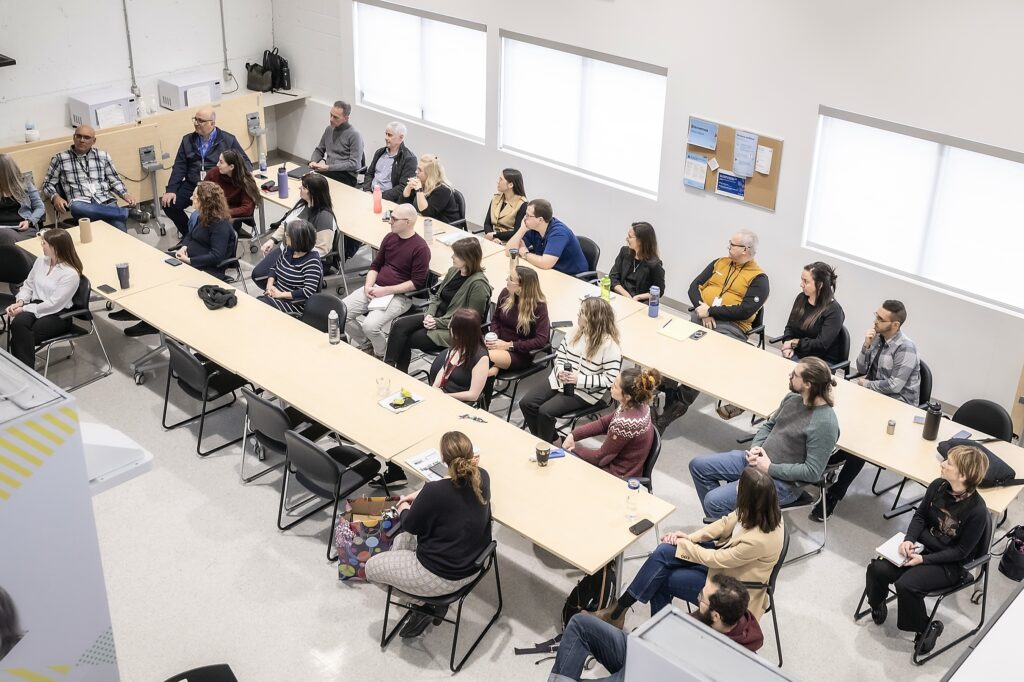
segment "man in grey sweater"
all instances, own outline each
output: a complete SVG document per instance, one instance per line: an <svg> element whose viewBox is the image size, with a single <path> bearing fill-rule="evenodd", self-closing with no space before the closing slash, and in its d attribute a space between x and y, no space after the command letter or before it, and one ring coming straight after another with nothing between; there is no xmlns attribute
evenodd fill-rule
<svg viewBox="0 0 1024 682"><path fill-rule="evenodd" d="M832 389L836 383L827 365L819 358L809 357L800 360L791 372L789 382L790 393L782 401L776 412L761 426L749 451L738 450L700 456L691 461L689 468L706 517L723 517L735 509L737 482L744 468L750 465L766 472L774 478L781 506L791 503L800 496L799 482L815 482L820 479L838 439L838 423L833 407Z"/></svg>
<svg viewBox="0 0 1024 682"><path fill-rule="evenodd" d="M334 103L330 112L329 126L325 130L318 145L314 150L309 163L309 167L332 179L354 187L357 183L357 172L365 164L363 139L360 134L349 122L352 105L340 100Z"/></svg>

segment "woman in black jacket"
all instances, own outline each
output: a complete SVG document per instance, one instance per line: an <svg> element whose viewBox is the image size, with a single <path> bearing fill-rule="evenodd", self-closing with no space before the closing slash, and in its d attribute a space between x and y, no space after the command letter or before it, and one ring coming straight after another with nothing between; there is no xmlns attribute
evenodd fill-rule
<svg viewBox="0 0 1024 682"><path fill-rule="evenodd" d="M449 224L464 217L460 212L453 190L447 179L444 169L436 155L425 154L420 157L415 176L409 179L403 191L400 203L412 203L421 216L438 220Z"/></svg>
<svg viewBox="0 0 1024 682"><path fill-rule="evenodd" d="M845 314L840 304L835 299L835 292L837 276L829 264L818 261L805 266L801 275L801 291L796 298L783 334L782 356L795 360L805 357L818 357L831 365L849 359L842 356L841 332L845 319Z"/></svg>
<svg viewBox="0 0 1024 682"><path fill-rule="evenodd" d="M647 301L650 297L650 287L658 286L662 296L665 292L665 271L658 252L656 234L652 225L647 222L641 221L632 223L627 234L626 245L620 251L609 274L612 290L621 295L640 301Z"/></svg>
<svg viewBox="0 0 1024 682"><path fill-rule="evenodd" d="M439 447L441 458L448 469L448 478L428 482L417 492L402 497L397 505L403 532L397 536L391 550L373 556L367 561L365 569L367 581L390 585L414 597L435 597L453 593L473 580L477 573L474 561L491 541L491 517L489 475L479 465L470 439L459 431L449 431L442 436ZM442 606L429 616L414 611L400 633L405 638L419 636L432 620L438 624L448 609Z"/></svg>
<svg viewBox="0 0 1024 682"><path fill-rule="evenodd" d="M989 464L987 455L976 447L964 445L951 448L946 459L940 463L940 477L930 484L922 501L917 507L898 552L905 560L900 567L885 558L874 559L867 568L865 593L870 606L873 621L880 626L887 618L888 585L895 585L898 609L897 629L916 633L915 646L919 656L931 652L944 625L935 619L929 626L924 594L955 585L964 578L964 565L975 558L982 542L987 549L987 508L977 488L984 478Z"/></svg>

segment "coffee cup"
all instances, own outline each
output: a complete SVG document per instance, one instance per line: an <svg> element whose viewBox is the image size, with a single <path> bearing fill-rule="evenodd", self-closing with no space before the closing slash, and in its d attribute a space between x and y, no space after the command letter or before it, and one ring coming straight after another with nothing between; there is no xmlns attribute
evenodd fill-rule
<svg viewBox="0 0 1024 682"><path fill-rule="evenodd" d="M129 289L129 264L125 262L116 264L116 270L120 288L123 289Z"/></svg>
<svg viewBox="0 0 1024 682"><path fill-rule="evenodd" d="M538 443L535 450L535 454L536 460L539 466L543 467L547 466L549 460L551 448L550 444L546 443Z"/></svg>
<svg viewBox="0 0 1024 682"><path fill-rule="evenodd" d="M493 332L488 332L484 338L486 343L491 343L498 340L498 335Z"/></svg>

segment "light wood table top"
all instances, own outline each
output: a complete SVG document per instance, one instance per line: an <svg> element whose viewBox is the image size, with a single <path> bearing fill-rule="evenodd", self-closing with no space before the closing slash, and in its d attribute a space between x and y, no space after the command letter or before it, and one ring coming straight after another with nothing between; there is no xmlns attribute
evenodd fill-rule
<svg viewBox="0 0 1024 682"><path fill-rule="evenodd" d="M580 304L585 296L599 293L598 287L555 270L541 270L518 258L517 265L528 267L537 272L541 288L547 303L550 321L567 321L576 322ZM501 292L505 287L510 265L510 261L503 249L485 257L483 263L487 277L493 288L492 300L496 302ZM639 313L646 315L647 305L613 293L610 302L617 321L621 324L624 319Z"/></svg>
<svg viewBox="0 0 1024 682"><path fill-rule="evenodd" d="M74 242L76 251L83 262L84 272L95 291L110 301L117 301L134 294L163 284L180 281L189 277L189 267L184 265L173 266L163 261L170 256L146 243L121 231L102 221L92 221L93 240L87 244L82 244L79 227L75 226L67 230ZM123 262L129 263L129 289L120 289L115 265ZM18 246L38 257L42 256L41 238L19 241ZM98 287L105 284L116 289L111 293L99 292Z"/></svg>
<svg viewBox="0 0 1024 682"><path fill-rule="evenodd" d="M626 482L573 456L555 459L543 468L528 459L534 452L538 439L493 415L476 411L487 423L460 419L446 428L440 428L393 459L408 470L416 472L406 461L431 448L438 449L441 436L447 430L457 430L467 434L480 452L480 464L490 475L493 516L497 521L522 535L546 550L589 574L595 573L638 539L628 531L631 524L624 515L627 493ZM674 510L674 506L642 490L638 502L637 520L646 518L655 523L661 522Z"/></svg>
<svg viewBox="0 0 1024 682"><path fill-rule="evenodd" d="M459 424L458 415L469 411L467 406L346 344L330 345L327 335L240 291L236 307L210 311L198 297L197 288L202 284L225 284L202 272L190 269L190 279L140 292L122 301L129 311L226 368L252 381L364 448L387 459L436 430L438 424ZM425 400L402 414L394 414L377 404L377 378L387 379L392 393L406 387ZM290 365L289 358L301 359Z"/></svg>

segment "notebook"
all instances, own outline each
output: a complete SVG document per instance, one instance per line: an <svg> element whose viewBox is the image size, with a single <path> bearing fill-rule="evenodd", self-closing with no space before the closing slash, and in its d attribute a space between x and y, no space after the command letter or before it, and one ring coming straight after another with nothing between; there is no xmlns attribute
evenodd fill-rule
<svg viewBox="0 0 1024 682"><path fill-rule="evenodd" d="M368 304L368 310L385 310L388 306L393 298L394 294L376 297L370 300Z"/></svg>
<svg viewBox="0 0 1024 682"><path fill-rule="evenodd" d="M897 566L903 566L906 562L907 558L900 554L899 550L899 546L905 539L905 533L898 532L880 546L876 548L876 552L881 556ZM924 549L922 543L915 543L915 552L920 553Z"/></svg>

